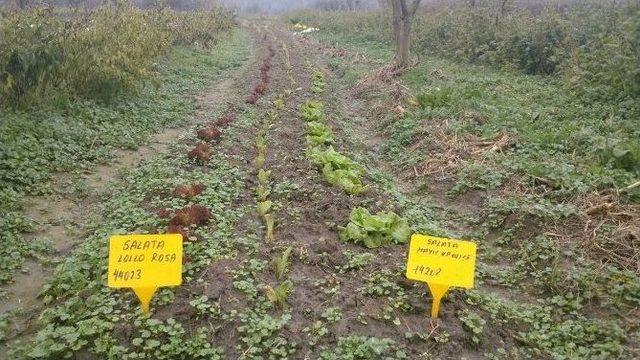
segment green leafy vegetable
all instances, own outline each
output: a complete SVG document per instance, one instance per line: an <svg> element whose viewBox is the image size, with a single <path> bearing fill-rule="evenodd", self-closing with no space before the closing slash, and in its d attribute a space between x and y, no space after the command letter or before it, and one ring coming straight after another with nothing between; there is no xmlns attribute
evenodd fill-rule
<svg viewBox="0 0 640 360"><path fill-rule="evenodd" d="M330 145L330 144L334 143L333 133L330 127L322 123L316 121L307 123L307 134L308 134L306 138L308 143L312 146Z"/></svg>
<svg viewBox="0 0 640 360"><path fill-rule="evenodd" d="M260 202L257 203L257 210L260 216L263 217L270 212L270 211L272 207L272 201L268 200Z"/></svg>
<svg viewBox="0 0 640 360"><path fill-rule="evenodd" d="M317 122L322 122L325 120L325 116L323 112L323 106L322 102L315 100L309 100L304 103L301 107L300 114L303 120L310 122L314 121Z"/></svg>
<svg viewBox="0 0 640 360"><path fill-rule="evenodd" d="M362 244L369 248L375 248L393 243L395 244L406 243L411 235L411 231L406 220L391 211L385 212L380 212L375 215L371 215L367 209L359 207L352 210L350 217L350 221L346 227L339 227L339 236L344 241L350 241Z"/></svg>
<svg viewBox="0 0 640 360"><path fill-rule="evenodd" d="M322 168L323 173L328 182L333 186L339 186L346 192L351 195L355 195L359 194L367 188L363 186L361 178L365 173L365 168L358 164L346 156L334 150L330 145L325 151L319 147L312 148L307 151L308 158Z"/></svg>
<svg viewBox="0 0 640 360"><path fill-rule="evenodd" d="M259 169L258 174L258 179L260 184L263 185L268 185L271 172L270 170L268 171L263 170L265 169Z"/></svg>
<svg viewBox="0 0 640 360"><path fill-rule="evenodd" d="M324 77L324 73L322 71L316 70L313 75L312 79L312 83L311 92L316 94L325 92L324 91L325 85L326 85Z"/></svg>

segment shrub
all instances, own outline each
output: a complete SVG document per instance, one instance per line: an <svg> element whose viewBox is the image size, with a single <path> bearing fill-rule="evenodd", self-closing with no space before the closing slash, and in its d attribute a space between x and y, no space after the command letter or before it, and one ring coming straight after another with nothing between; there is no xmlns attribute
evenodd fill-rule
<svg viewBox="0 0 640 360"><path fill-rule="evenodd" d="M484 64L503 69L514 69L527 74L552 75L561 77L573 90L599 99L614 100L640 97L640 11L637 5L626 5L612 6L607 2L588 1L583 3L577 3L561 8L549 8L536 12L516 7L498 18L492 2L480 2L473 8L464 5L432 6L416 15L413 26L412 50L414 54L430 56L437 55L467 62ZM387 23L391 16L388 11L378 11L358 14L350 13L300 13L293 15L305 23L322 28L325 32L333 34L346 42L363 43L370 42L392 44L392 34L389 26L379 26Z"/></svg>
<svg viewBox="0 0 640 360"><path fill-rule="evenodd" d="M209 12L179 13L167 10L160 12L146 11L122 4L117 10L105 6L89 12L45 9L14 10L0 16L0 105L24 106L40 101L49 96L70 98L93 98L108 101L123 93L136 90L145 80L154 79L156 59L168 51L173 44L201 45L207 47L232 26L229 13L217 9Z"/></svg>

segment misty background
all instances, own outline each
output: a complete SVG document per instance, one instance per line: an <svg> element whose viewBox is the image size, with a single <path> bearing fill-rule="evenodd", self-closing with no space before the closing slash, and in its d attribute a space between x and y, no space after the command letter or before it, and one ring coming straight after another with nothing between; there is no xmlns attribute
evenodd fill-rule
<svg viewBox="0 0 640 360"><path fill-rule="evenodd" d="M204 10L219 6L235 10L242 14L275 14L304 9L335 11L362 11L375 10L388 5L389 0L134 0L130 2L141 8L154 8L161 4L175 10ZM520 8L532 10L537 10L549 7L562 8L570 5L594 3L594 0L422 0L421 7L426 9L462 5L485 7L490 6ZM33 7L67 7L92 9L105 4L114 4L123 0L0 0L0 7L6 8ZM602 0L595 3L614 5L624 3L630 0Z"/></svg>

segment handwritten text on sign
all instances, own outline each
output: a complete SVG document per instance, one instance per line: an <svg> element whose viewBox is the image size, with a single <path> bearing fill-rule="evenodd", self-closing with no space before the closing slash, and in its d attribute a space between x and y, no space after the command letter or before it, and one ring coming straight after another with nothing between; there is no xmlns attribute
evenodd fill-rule
<svg viewBox="0 0 640 360"><path fill-rule="evenodd" d="M156 288L166 286L176 286L182 284L182 236L178 234L156 234L152 235L116 235L110 237L108 272L108 286L114 288Z"/></svg>
<svg viewBox="0 0 640 360"><path fill-rule="evenodd" d="M458 287L469 288L473 287L476 255L476 244L472 242L414 234L411 239L406 275L408 279L434 284L445 285L453 287Z"/></svg>

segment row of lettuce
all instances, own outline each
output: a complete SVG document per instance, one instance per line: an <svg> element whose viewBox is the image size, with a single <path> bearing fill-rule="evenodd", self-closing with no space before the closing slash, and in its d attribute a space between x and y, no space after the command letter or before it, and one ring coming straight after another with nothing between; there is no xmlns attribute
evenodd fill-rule
<svg viewBox="0 0 640 360"><path fill-rule="evenodd" d="M80 98L111 100L121 94L134 91L150 80L157 80L158 59L176 45L209 48L217 43L233 26L233 16L226 10L218 7L208 11L188 12L178 12L170 10L143 10L124 4L116 9L106 6L89 11L37 8L26 10L15 10L0 14L0 107L24 107L53 99L60 101L65 99Z"/></svg>
<svg viewBox="0 0 640 360"><path fill-rule="evenodd" d="M327 123L327 119L322 101L316 100L308 100L300 107L300 116L306 122L307 132L306 140L308 145L307 156L321 171L329 184L340 188L350 195L359 195L367 191L368 186L363 184L363 179L366 174L366 168L347 156L335 150L333 146L335 141L332 129ZM411 234L407 221L392 211L382 211L372 215L366 208L357 207L352 210L347 226L337 228L341 240L363 245L368 248L375 248L392 244L399 244L407 242ZM324 92L325 84L324 74L317 70L312 74L311 93L320 94Z"/></svg>

